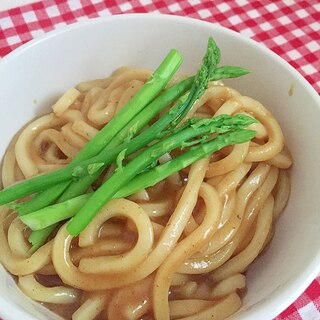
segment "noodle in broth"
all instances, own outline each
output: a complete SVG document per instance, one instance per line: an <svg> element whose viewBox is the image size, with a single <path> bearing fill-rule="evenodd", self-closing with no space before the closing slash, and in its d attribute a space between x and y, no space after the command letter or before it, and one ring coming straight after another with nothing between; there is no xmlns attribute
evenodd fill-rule
<svg viewBox="0 0 320 320"><path fill-rule="evenodd" d="M57 227L56 235L32 255L28 253L30 246L27 240L29 231L12 210L2 207L0 213L0 260L7 270L17 278L19 288L31 298L44 304L67 319L79 320L172 319L225 319L241 307L241 295L246 287L245 273L248 267L269 243L274 232L274 223L286 205L290 191L290 179L287 171L293 162L286 147L280 126L270 112L258 102L220 83L212 82L202 97L194 105L187 116L211 117L215 115L245 113L255 118L260 122L249 127L258 132L254 141L225 148L208 158L199 161L154 186L128 197L109 201L84 231L77 238L69 235L64 224ZM65 166L79 151L125 104L141 87L151 74L149 70L126 68L120 68L108 78L82 83L66 92L53 107L53 112L38 118L26 125L12 141L5 155L2 170L2 180L4 188L26 178ZM161 161L166 161L175 156L174 152L165 156ZM113 170L112 166L105 173L106 177Z"/></svg>

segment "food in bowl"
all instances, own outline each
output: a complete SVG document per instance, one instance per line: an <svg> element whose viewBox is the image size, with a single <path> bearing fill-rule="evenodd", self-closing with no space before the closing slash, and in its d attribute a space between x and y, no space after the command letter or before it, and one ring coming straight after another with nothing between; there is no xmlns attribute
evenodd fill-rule
<svg viewBox="0 0 320 320"><path fill-rule="evenodd" d="M17 278L20 289L35 300L48 304L65 318L80 319L130 319L134 318L153 319L224 319L240 309L242 291L246 288L245 272L248 266L266 247L273 235L273 224L286 205L291 190L288 169L293 162L285 144L281 128L271 113L258 102L221 83L220 79L246 74L246 69L227 66L218 67L220 52L214 41L210 38L206 55L196 76L182 79L175 78L164 88L181 62L178 51L171 51L157 70L151 75L150 71L130 68L121 68L105 79L82 83L66 92L53 106L53 112L32 121L13 139L4 158L3 173L4 190L0 192L0 204L9 204L1 210L1 262ZM22 198L23 202L11 202Z"/></svg>

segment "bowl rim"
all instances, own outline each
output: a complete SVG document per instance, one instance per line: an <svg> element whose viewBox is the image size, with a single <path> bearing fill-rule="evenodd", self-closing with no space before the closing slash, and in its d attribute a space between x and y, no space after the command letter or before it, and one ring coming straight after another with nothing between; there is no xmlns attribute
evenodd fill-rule
<svg viewBox="0 0 320 320"><path fill-rule="evenodd" d="M242 41L249 45L254 45L266 54L288 68L302 83L305 87L304 89L311 89L311 92L308 90L310 94L314 95L315 98L320 100L320 93L318 94L316 90L306 79L306 78L289 63L265 45L236 31L220 25L216 22L210 22L191 17L181 16L172 14L152 13L126 13L122 14L117 14L109 16L89 18L88 20L82 21L77 21L73 23L56 28L38 36L23 44L16 48L0 60L0 65L6 63L15 58L15 56L20 54L24 51L42 42L48 41L50 38L55 37L66 32L85 27L89 25L97 24L109 21L118 20L124 20L141 18L151 20L155 19L177 21L184 23L206 27L213 29L217 29L228 34L240 37Z"/></svg>
<svg viewBox="0 0 320 320"><path fill-rule="evenodd" d="M295 80L301 84L304 91L320 106L320 97L316 91L308 81L292 66L286 61L270 49L255 40L247 37L240 33L222 26L217 23L208 22L194 18L167 14L147 13L130 13L126 14L118 14L110 16L93 18L83 21L79 21L50 31L31 40L15 49L0 60L0 72L4 65L8 64L18 56L38 45L62 34L74 31L73 30L85 28L89 25L104 23L112 23L112 21L124 21L138 19L173 21L179 23L195 25L204 28L214 30L237 37L247 45L253 46L272 60L282 65L288 72L292 74ZM268 310L268 319L275 317L284 310L297 299L317 276L320 271L320 249L303 271L295 278L288 281L285 287L281 287L273 294L273 298L260 302L253 306L255 310L254 318L265 319L265 310ZM7 317L5 320L12 319L12 311L8 310L8 306L14 306L0 294L0 316ZM28 320L36 320L33 316L24 314L24 311L14 311L19 313L13 316L15 317L19 315Z"/></svg>

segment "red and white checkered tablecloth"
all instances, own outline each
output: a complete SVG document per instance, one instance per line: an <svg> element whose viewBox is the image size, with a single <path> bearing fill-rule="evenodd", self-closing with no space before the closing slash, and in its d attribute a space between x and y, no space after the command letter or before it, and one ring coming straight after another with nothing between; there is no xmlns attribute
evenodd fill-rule
<svg viewBox="0 0 320 320"><path fill-rule="evenodd" d="M46 0L0 12L0 57L3 57L22 44L48 31L79 21L101 16L107 16L124 13L161 13L192 17L218 24L234 30L263 44L275 52L297 69L320 94L320 0L276 0L272 1L240 0L135 0L128 1L122 0L68 0ZM320 276L308 288L289 308L281 313L275 320L320 320Z"/></svg>

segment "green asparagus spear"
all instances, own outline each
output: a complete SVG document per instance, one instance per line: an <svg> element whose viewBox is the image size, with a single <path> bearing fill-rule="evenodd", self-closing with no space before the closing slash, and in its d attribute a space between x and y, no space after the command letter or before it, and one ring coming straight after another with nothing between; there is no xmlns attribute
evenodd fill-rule
<svg viewBox="0 0 320 320"><path fill-rule="evenodd" d="M184 111L184 115L187 113L186 106L191 107L193 103L203 92L207 86L210 76L212 76L216 68L216 64L220 61L220 52L216 44L210 37L208 43L207 51L200 69L195 78L194 83L192 87L190 92L189 97L191 97L187 103L184 101L179 101L176 107L178 112L179 113L175 114L175 110L171 110L170 117L167 118L171 121L171 119L177 123L182 120L181 112ZM156 138L159 133L159 129L155 125L150 131L146 133L142 136L140 141L147 141L146 143L151 142L150 137L154 137ZM168 122L160 119L162 122L163 127L160 126L160 130L161 129L168 125ZM157 122L157 126L161 125ZM91 178L86 178L89 180Z"/></svg>
<svg viewBox="0 0 320 320"><path fill-rule="evenodd" d="M171 50L164 60L146 83L138 92L119 112L105 127L98 132L96 136L87 143L67 167L73 167L76 163L94 156L98 154L136 114L137 114L154 99L170 80L179 67L182 61L180 54L175 50ZM33 193L42 191L51 186L55 185L59 178L59 182L67 180L69 179L58 175L62 175L68 171L64 170L58 170L47 175L46 178L47 184L45 185L40 183L39 180L43 182L44 181L41 176L29 180L26 180L16 185L0 191L0 205L6 203Z"/></svg>
<svg viewBox="0 0 320 320"><path fill-rule="evenodd" d="M0 205L33 193L42 192L27 202L17 204L17 208L20 208L20 212L31 212L46 206L55 201L68 186L71 182L72 187L61 197L61 202L85 192L88 188L98 177L98 173L93 177L86 177L79 181L70 181L71 174L76 163L72 162L68 167L25 180L4 190L0 191ZM156 112L160 112L167 102L170 103L179 95L189 88L194 77L190 77L167 90L126 125L124 129L112 140L108 146L111 149L119 144L125 138L129 138L135 131L139 131L140 127L147 123ZM223 66L216 69L210 80L217 80L225 78L238 77L248 73L249 71L243 68L230 66ZM161 130L165 123L171 123L172 117L161 123ZM111 156L109 161L105 161L106 166L114 161ZM189 104L187 109L193 104L194 98ZM56 184L65 181L65 183L61 183L59 188ZM120 147L114 154L114 157L118 152ZM140 126L134 125L136 121ZM103 170L103 167L99 172L100 174ZM171 99L168 99L172 93ZM126 145L121 147L125 149ZM146 116L150 113L150 117ZM151 132L147 134L155 134ZM187 102L183 105L186 106ZM159 124L156 125L160 128Z"/></svg>
<svg viewBox="0 0 320 320"><path fill-rule="evenodd" d="M98 132L96 136L85 145L83 149L79 152L73 161L80 161L91 157L98 154L118 133L130 120L152 101L167 84L179 67L182 61L180 54L175 50L171 50L162 63L140 90L128 102L106 126Z"/></svg>
<svg viewBox="0 0 320 320"><path fill-rule="evenodd" d="M195 101L202 95L215 71L216 67L220 60L220 51L217 45L212 38L209 38L208 43L207 50L200 68L195 77L191 88L189 94L178 100L174 107L170 110L148 129L128 143L121 144L115 149L110 152L111 147L115 146L119 140L113 142L105 148L105 157L111 159L110 155L113 154L113 156L118 155L123 149L127 149L126 156L138 150L156 138L159 138L160 133L170 124L173 128L180 122L190 109ZM77 196L85 192L88 188L97 178L106 166L113 162L113 158L110 162L105 160L105 164L97 174L92 177L87 177L77 182L73 183L70 187L62 196L62 200L66 200Z"/></svg>
<svg viewBox="0 0 320 320"><path fill-rule="evenodd" d="M199 120L200 124L194 124L175 133L156 143L138 155L120 170L116 170L114 174L103 184L99 188L79 211L70 221L67 227L68 232L73 235L78 235L89 223L104 204L108 201L126 184L138 174L164 154L184 145L186 143L190 146L193 142L197 143L199 140L192 140L202 135L208 139L209 139L209 134L219 132L220 128L216 125L220 118L211 118L204 121ZM242 117L253 119L243 115Z"/></svg>
<svg viewBox="0 0 320 320"><path fill-rule="evenodd" d="M219 135L214 139L208 142L192 147L187 151L176 158L155 167L146 172L139 174L135 178L125 185L112 197L113 199L117 198L126 197L135 193L144 188L150 187L163 180L172 174L190 165L196 161L205 157L216 151L217 151L226 146L247 142L254 137L256 131L240 129L235 130ZM84 206L94 193L91 192L69 200L59 204L53 205L27 215L21 217L22 221L33 230L38 230L72 217Z"/></svg>
<svg viewBox="0 0 320 320"><path fill-rule="evenodd" d="M182 61L182 58L176 50L171 50L164 60L146 83L140 90L120 111L91 141L89 141L73 160L72 163L74 164L81 160L90 158L100 152L103 147L110 142L123 127L138 113L156 97L159 92L163 89L172 77L179 67ZM31 251L34 251L43 244L54 228L47 228L30 236L30 240L33 244ZM32 202L30 206L39 207L44 205L44 201L39 201L37 197ZM60 195L71 182L61 183ZM52 191L48 190L40 198L41 200L45 199L46 195L50 195ZM48 197L47 205L51 203ZM0 193L0 203L1 201L1 191ZM56 186L56 191L58 190Z"/></svg>
<svg viewBox="0 0 320 320"><path fill-rule="evenodd" d="M26 182L26 188L22 185L23 192L35 193L44 190L36 195L32 200L23 204L17 204L16 208L20 211L20 215L27 221L38 214L41 210L30 213L56 200L66 187L66 192L57 200L59 208L64 208L69 203L66 208L72 210L72 201L80 201L75 198L67 202L61 202L84 192L100 174L104 168L115 160L120 164L117 172L121 173L120 169L122 166L120 156L125 157L140 149L150 142L158 139L167 134L171 134L177 137L189 129L198 130L200 135L204 133L203 128L210 125L207 119L202 123L198 121L191 128L183 127L178 130L173 130L184 117L192 105L202 94L206 88L208 81L239 76L249 72L245 69L237 67L225 66L219 68L215 67L220 60L220 51L211 37L208 42L207 51L200 69L195 78L192 77L186 80L190 85L193 79L193 84L189 93L181 98L172 110L168 111L165 121L159 123L161 128L156 126L143 132L137 137L133 138L140 129L139 125L144 126L156 113L146 119L149 112L145 109L137 107L139 113L131 120L125 117L130 114L130 110L123 114L119 112L120 118L112 125L116 117L110 122L109 130L115 128L111 134L104 127L104 133L99 132L95 143L90 141L74 160L65 168L52 174L52 178L49 183L52 187L48 189L39 180ZM55 227L40 221L41 229L32 233L30 237L34 249L41 245ZM208 140L209 135L194 136L181 142L180 147L190 146L197 144L205 145L204 141ZM135 174L141 175L153 172L149 162L144 169L137 167ZM144 96L148 97L153 90L148 90L149 80L145 86ZM122 170L128 170L128 166L134 159L124 166ZM156 156L160 151L155 149L152 156ZM48 176L44 175L38 179L44 181ZM3 196L0 191L0 205ZM83 202L87 195L80 198ZM221 128L221 133L228 129ZM77 180L71 182L70 177ZM138 97L136 102L142 101ZM112 139L113 133L117 135ZM160 166L156 166L159 172ZM157 178L153 176L153 181Z"/></svg>
<svg viewBox="0 0 320 320"><path fill-rule="evenodd" d="M193 81L193 78L188 78L166 90L160 95L135 117L131 120L107 146L102 150L98 156L99 159L91 159L90 162L97 162L101 161L105 164L94 174L72 182L70 186L58 200L62 202L75 197L86 192L90 185L96 180L106 167L112 163L123 149L127 149L127 155L129 155L147 144L154 139L154 134L150 128L136 139L133 137L166 107L178 98L188 89L189 89ZM161 120L152 126L159 131L170 123L171 116Z"/></svg>

